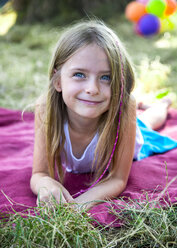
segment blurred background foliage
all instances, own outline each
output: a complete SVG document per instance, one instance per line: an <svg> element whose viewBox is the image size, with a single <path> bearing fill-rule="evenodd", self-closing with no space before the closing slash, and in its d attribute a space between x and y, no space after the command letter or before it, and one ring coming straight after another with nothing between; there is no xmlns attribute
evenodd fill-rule
<svg viewBox="0 0 177 248"><path fill-rule="evenodd" d="M172 31L158 34L152 37L146 38L136 35L130 22L126 20L124 12L126 5L131 1L99 0L64 0L17 0L9 1L1 0L0 3L0 98L0 106L3 107L17 109L23 109L29 104L34 104L37 97L47 89L48 83L48 66L50 62L50 58L57 41L65 27L71 23L84 18L91 18L96 17L105 21L110 27L114 29L124 44L130 56L136 72L136 86L134 92L137 101L143 101L146 103L150 103L166 95L173 99L173 106L177 108L177 62L176 58L177 50L177 28ZM177 14L175 17L177 27Z"/></svg>
<svg viewBox="0 0 177 248"><path fill-rule="evenodd" d="M131 0L120 0L122 1L114 0L91 0L93 1L87 0L13 0L13 7L15 11L16 11L18 15L17 19L17 23L29 23L44 22L53 21L53 23L65 23L70 22L74 20L82 18L88 15L94 15L100 18L105 20L109 18L113 15L123 12L127 4Z"/></svg>

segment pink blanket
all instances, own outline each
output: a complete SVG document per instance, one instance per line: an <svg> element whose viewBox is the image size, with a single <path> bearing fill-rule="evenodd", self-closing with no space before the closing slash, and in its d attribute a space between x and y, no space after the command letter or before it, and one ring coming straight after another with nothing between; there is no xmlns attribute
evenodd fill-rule
<svg viewBox="0 0 177 248"><path fill-rule="evenodd" d="M29 184L32 170L32 163L34 135L34 117L33 113L25 113L23 122L22 120L20 111L9 110L0 108L0 212L3 212L11 206L18 211L22 210L30 206L36 206L36 196L31 192ZM125 191L120 195L125 197L126 201L130 199L138 199L145 200L147 192L149 199L157 199L163 203L166 202L170 204L177 202L177 179L174 178L177 176L177 149L174 149L166 153L149 157L140 161L133 162L127 186ZM85 188L84 182L89 180L89 174L77 174L66 173L64 185L69 190L71 194L73 194L80 190ZM103 203L96 206L90 211L96 220L103 224L108 224L115 220L113 215L109 211L110 204L106 203ZM160 133L165 134L177 140L177 110L171 109L165 126L160 130ZM161 193L167 184L167 175L165 166L165 162L167 164L168 178L168 194L165 193ZM114 208L119 208L121 202L118 198L113 201ZM114 226L119 225L115 221Z"/></svg>

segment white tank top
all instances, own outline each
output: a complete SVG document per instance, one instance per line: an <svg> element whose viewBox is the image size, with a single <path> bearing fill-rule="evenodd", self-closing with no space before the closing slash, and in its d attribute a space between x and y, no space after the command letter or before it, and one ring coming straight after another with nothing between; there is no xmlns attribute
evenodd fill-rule
<svg viewBox="0 0 177 248"><path fill-rule="evenodd" d="M64 127L64 131L66 139L65 141L64 148L66 152L67 156L67 160L63 151L61 154L61 162L62 164L68 172L77 173L87 173L92 171L92 165L94 157L94 153L98 140L99 136L97 132L96 134L92 140L86 148L84 152L80 158L76 158L73 153L72 151L72 147L69 132L68 126L68 122L65 122ZM134 155L134 159L137 159L137 156L144 142L141 132L138 126L136 128L136 139Z"/></svg>

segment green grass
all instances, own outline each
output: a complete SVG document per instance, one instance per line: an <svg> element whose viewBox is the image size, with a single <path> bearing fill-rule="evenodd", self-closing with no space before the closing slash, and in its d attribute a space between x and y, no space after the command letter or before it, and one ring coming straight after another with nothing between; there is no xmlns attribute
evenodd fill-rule
<svg viewBox="0 0 177 248"><path fill-rule="evenodd" d="M29 210L21 214L17 213L7 216L9 217L8 221L0 221L0 243L2 248L12 247L14 248L25 247L34 248L38 247L42 248L47 247L70 247L74 248L83 247L85 248L90 247L119 247L123 248L152 247L177 247L177 206L170 206L167 208L152 208L148 202L140 203L136 200L126 203L122 198L122 204L115 206L120 208L120 210L116 211L113 203L109 210L110 213L115 215L118 219L122 221L122 228L114 228L110 226L102 226L98 223L94 221L82 207L78 210L73 208L73 205L65 205L53 203L50 207L46 206L34 208L34 211ZM155 205L156 201L151 203ZM98 227L94 227L96 223Z"/></svg>
<svg viewBox="0 0 177 248"><path fill-rule="evenodd" d="M91 219L85 212L81 210L77 211L72 208L72 206L59 204L54 203L54 207L50 207L46 206L35 208L34 212L30 214L28 213L11 215L9 221L6 223L1 223L0 237L0 241L1 247L9 247L10 244L13 244L13 247L28 247L32 248L41 247L104 247L105 242L101 235L101 231L94 228L91 223Z"/></svg>
<svg viewBox="0 0 177 248"><path fill-rule="evenodd" d="M48 82L47 74L48 74L49 55L52 51L51 46L53 46L54 36L56 41L57 34L51 27L33 26L35 27L27 26L20 27L16 26L5 36L0 38L1 56L0 73L1 77L0 88L0 106L16 109L23 109L27 105L35 102L35 99L42 93L40 92L47 88Z"/></svg>

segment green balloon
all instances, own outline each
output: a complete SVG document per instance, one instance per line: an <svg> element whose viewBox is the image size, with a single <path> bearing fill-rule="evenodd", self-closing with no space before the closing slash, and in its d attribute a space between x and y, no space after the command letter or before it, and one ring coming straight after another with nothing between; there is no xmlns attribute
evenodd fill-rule
<svg viewBox="0 0 177 248"><path fill-rule="evenodd" d="M150 0L147 4L146 8L148 13L155 15L158 17L162 17L164 14L166 6L166 4L164 0Z"/></svg>

